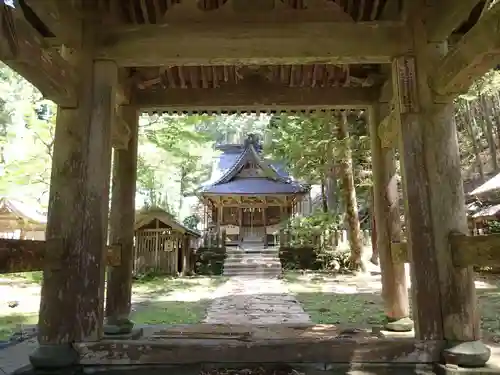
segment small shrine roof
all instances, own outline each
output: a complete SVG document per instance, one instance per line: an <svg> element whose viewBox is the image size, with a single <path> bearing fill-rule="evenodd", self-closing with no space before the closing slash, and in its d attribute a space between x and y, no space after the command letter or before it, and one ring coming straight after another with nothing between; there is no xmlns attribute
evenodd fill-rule
<svg viewBox="0 0 500 375"><path fill-rule="evenodd" d="M253 140L248 140L244 145L237 145L233 144L220 146L217 148L223 152L214 162L212 174L210 180L201 185L199 192L202 194L254 194L258 195L269 194L298 194L306 192L308 187L292 179L283 166L276 162L265 160L261 153L258 145ZM249 161L255 163L264 173L264 177L244 177L238 176L239 173Z"/></svg>

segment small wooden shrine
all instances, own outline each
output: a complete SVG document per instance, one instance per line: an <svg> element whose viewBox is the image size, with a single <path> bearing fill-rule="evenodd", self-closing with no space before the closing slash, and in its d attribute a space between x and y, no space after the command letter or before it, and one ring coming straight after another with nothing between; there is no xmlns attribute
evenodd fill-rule
<svg viewBox="0 0 500 375"><path fill-rule="evenodd" d="M297 205L307 192L308 187L292 179L290 175L278 164L267 160L263 157L261 144L256 136L249 135L244 144L232 144L220 145L216 148L222 153L214 161L211 179L203 184L199 190L199 195L205 205L205 215L206 227L219 238L224 233L223 244L231 244L245 242L259 242L265 245L274 245L277 241L281 223L292 215Z"/></svg>
<svg viewBox="0 0 500 375"><path fill-rule="evenodd" d="M25 203L14 199L4 197L0 199L0 238L9 238L30 239L43 240L45 237L46 216L37 211L36 209Z"/></svg>
<svg viewBox="0 0 500 375"><path fill-rule="evenodd" d="M152 209L142 210L136 214L135 228L135 240L133 273L135 274L152 270L170 275L189 274L193 271L194 252L197 248L201 234L197 231L188 228L179 222L170 214L164 210L159 208L150 208Z"/></svg>

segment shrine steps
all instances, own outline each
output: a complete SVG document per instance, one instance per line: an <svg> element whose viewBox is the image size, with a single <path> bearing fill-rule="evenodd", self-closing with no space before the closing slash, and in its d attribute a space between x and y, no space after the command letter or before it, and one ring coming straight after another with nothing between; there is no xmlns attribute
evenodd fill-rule
<svg viewBox="0 0 500 375"><path fill-rule="evenodd" d="M272 247L266 248L262 242L246 242L237 247L231 247L226 249L227 256L224 265L224 276L243 276L266 277L275 277L281 274L281 264L277 248Z"/></svg>

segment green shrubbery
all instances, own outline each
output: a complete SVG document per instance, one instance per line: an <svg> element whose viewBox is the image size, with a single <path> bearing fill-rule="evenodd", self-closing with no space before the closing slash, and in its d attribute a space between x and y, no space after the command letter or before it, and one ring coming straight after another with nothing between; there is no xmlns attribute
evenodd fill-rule
<svg viewBox="0 0 500 375"><path fill-rule="evenodd" d="M198 275L205 275L209 276L218 275L222 275L223 271L224 261L226 257L226 253L225 248L215 247L201 247L196 251L195 272Z"/></svg>
<svg viewBox="0 0 500 375"><path fill-rule="evenodd" d="M307 217L293 218L286 224L285 231L285 242L280 249L280 259L284 269L298 269L321 270L340 271L347 270L350 254L349 248L337 248L336 243L335 234L340 232L340 217L319 211Z"/></svg>

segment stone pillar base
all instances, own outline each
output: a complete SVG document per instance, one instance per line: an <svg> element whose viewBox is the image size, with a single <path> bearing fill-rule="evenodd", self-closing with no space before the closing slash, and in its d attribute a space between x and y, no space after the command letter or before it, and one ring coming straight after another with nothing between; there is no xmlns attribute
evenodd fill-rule
<svg viewBox="0 0 500 375"><path fill-rule="evenodd" d="M443 355L446 364L459 366L462 367L483 367L490 358L491 354L491 349L479 340L474 341L453 344L448 348L444 350Z"/></svg>
<svg viewBox="0 0 500 375"><path fill-rule="evenodd" d="M406 318L396 319L398 320L388 319L388 320L384 325L384 329L388 331L395 332L409 332L413 330L414 326L414 322L408 317L404 317Z"/></svg>
<svg viewBox="0 0 500 375"><path fill-rule="evenodd" d="M105 335L123 335L130 334L134 327L134 322L127 318L116 318L110 317L105 319L103 330Z"/></svg>
<svg viewBox="0 0 500 375"><path fill-rule="evenodd" d="M55 369L69 367L78 363L79 361L79 355L75 349L68 343L63 344L41 344L29 357L30 363L34 368L47 369Z"/></svg>

